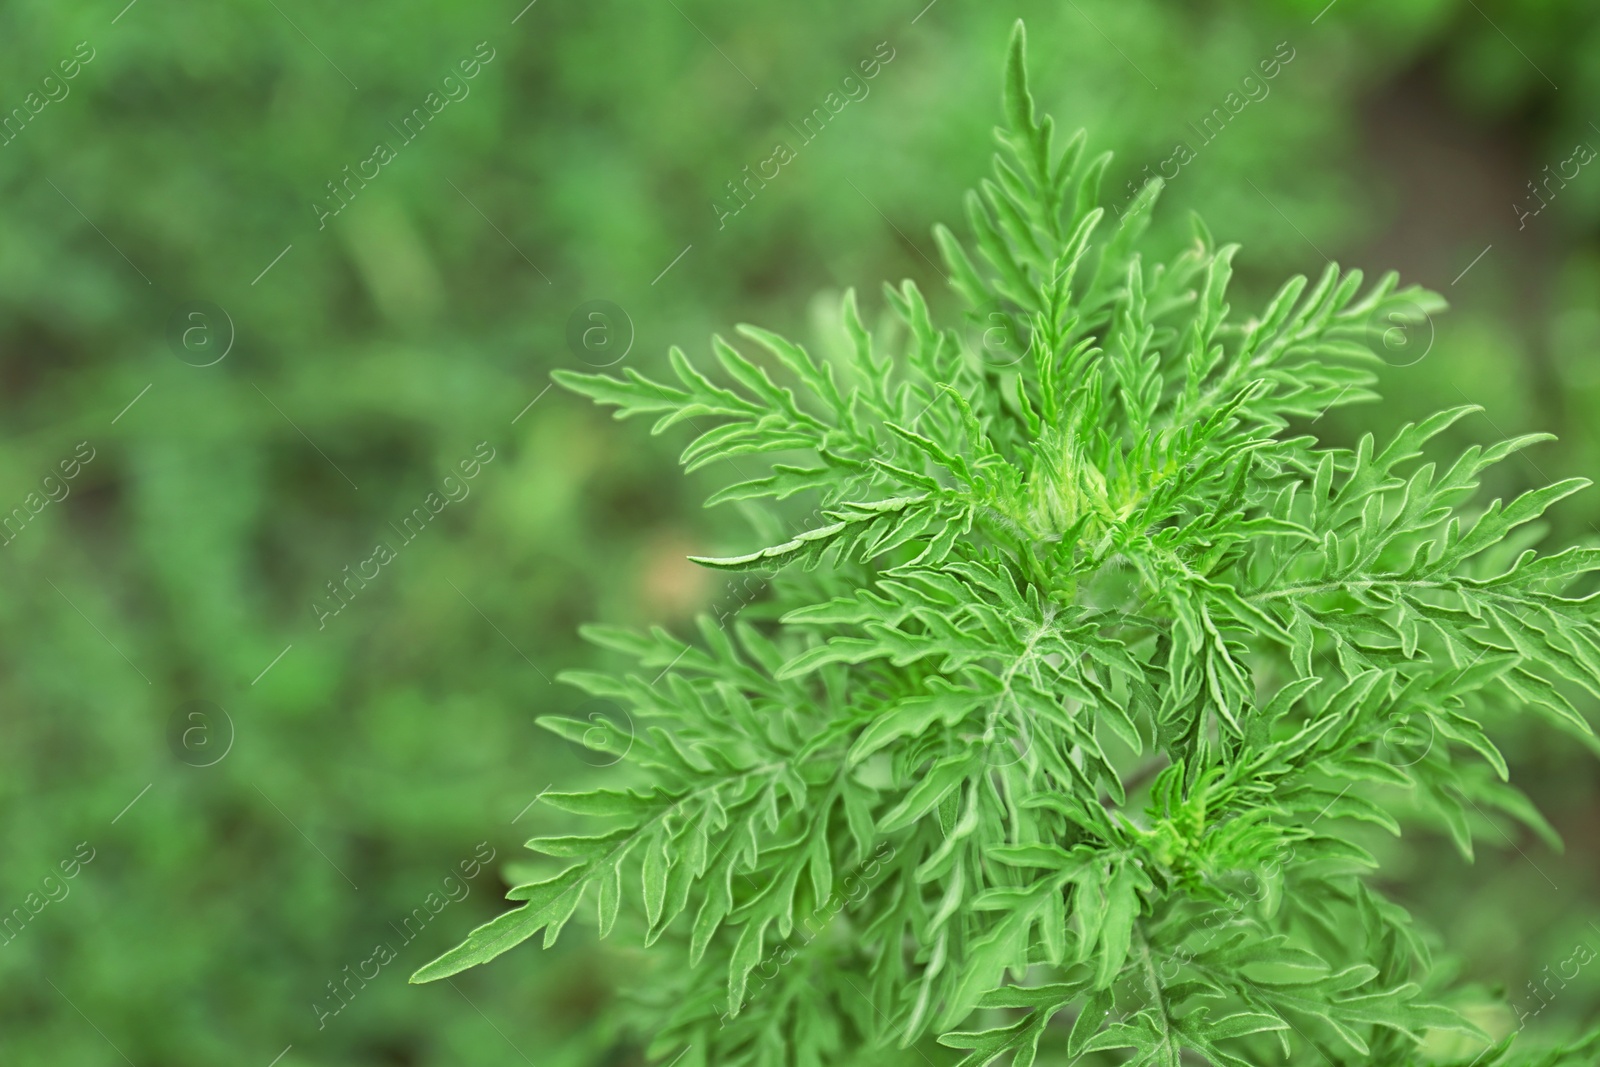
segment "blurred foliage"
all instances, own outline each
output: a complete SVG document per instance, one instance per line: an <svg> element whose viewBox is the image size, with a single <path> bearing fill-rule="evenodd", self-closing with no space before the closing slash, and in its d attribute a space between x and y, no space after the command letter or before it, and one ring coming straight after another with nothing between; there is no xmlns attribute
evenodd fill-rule
<svg viewBox="0 0 1600 1067"><path fill-rule="evenodd" d="M1480 0L1038 3L773 6L685 0L640 5L413 1L329 8L288 0L212 6L14 0L0 9L0 228L0 358L5 386L0 513L23 507L4 544L1 892L29 921L0 947L0 1049L15 1063L269 1064L379 1064L598 1063L638 1057L604 1011L625 967L581 940L420 990L403 976L501 907L498 867L525 835L514 819L552 782L571 788L607 774L534 729L533 715L582 704L546 679L590 656L572 636L582 620L681 622L719 591L682 559L700 543L699 486L681 482L666 451L636 451L578 399L543 393L551 370L625 358L644 369L742 318L804 335L811 293L908 275L942 301L928 226L953 215L986 159L997 58L1012 18L1030 20L1041 104L1118 152L1111 189L1161 161L1282 42L1296 58L1169 183L1168 221L1199 208L1220 237L1247 243L1242 282L1320 267L1324 252L1360 266L1396 267L1457 303L1419 363L1403 345L1388 389L1403 412L1482 401L1494 433L1556 428L1564 443L1530 457L1529 482L1593 470L1598 460L1600 167L1587 168L1521 231L1513 205L1600 117L1599 16L1580 5ZM1589 929L1600 805L1589 756L1506 739L1572 850L1563 858L1521 838L1465 875L1435 842L1414 852L1404 896L1462 939L1480 978L1520 989ZM895 58L722 229L713 203L883 41ZM483 442L496 458L322 630L312 606ZM397 929L486 838L499 856L407 946ZM394 131L483 41L494 56L412 141ZM319 1029L316 1005L385 938L399 955ZM396 155L320 230L315 205L382 140ZM227 752L174 742L195 699L225 708L234 737ZM601 298L627 312L606 349L568 345L573 310ZM191 344L234 342L223 360L173 344L196 300L225 309ZM95 850L60 900L28 907L81 841ZM1587 974L1542 1017L1576 1018L1595 1007L1597 979ZM86 440L95 456L70 482L44 482ZM1320 434L1356 434L1361 416L1330 417Z"/></svg>

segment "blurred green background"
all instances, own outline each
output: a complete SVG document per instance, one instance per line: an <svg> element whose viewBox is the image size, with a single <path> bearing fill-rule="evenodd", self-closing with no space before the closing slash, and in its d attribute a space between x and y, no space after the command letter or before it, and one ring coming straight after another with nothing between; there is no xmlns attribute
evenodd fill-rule
<svg viewBox="0 0 1600 1067"><path fill-rule="evenodd" d="M1600 447L1600 165L1530 191L1600 135L1600 18L1591 5L1543 0L1279 0L741 4L718 0L312 3L11 0L0 8L0 438L0 574L1 725L0 1059L7 1063L182 1065L639 1063L641 1042L611 1021L625 966L582 932L429 987L408 987L406 975L501 908L503 865L546 818L535 798L621 773L533 726L536 713L584 713L581 695L548 682L561 669L603 662L574 637L583 620L676 625L732 596L682 557L737 541L736 518L701 511L704 484L676 472L677 441L618 424L548 385L551 369L612 364L658 370L670 343L701 351L709 334L751 320L821 344L838 291L854 285L875 310L881 280L913 277L955 323L929 234L987 167L1005 36L1018 15L1029 20L1036 89L1060 125L1117 152L1108 197L1189 142L1195 155L1171 181L1158 226L1176 244L1195 209L1220 239L1243 242L1236 307L1329 257L1439 289L1453 312L1394 341L1387 400L1312 428L1335 442L1468 400L1485 406L1453 444L1546 428L1562 436L1500 470L1496 491L1597 469ZM1503 746L1569 848L1563 855L1512 827L1468 869L1441 839L1413 836L1387 854L1384 878L1468 960L1466 977L1535 1010L1528 984L1600 933L1600 791L1592 756L1535 727ZM790 129L872 56L892 56L809 144ZM1600 983L1592 967L1539 1012L1539 1027L1593 1016ZM729 188L783 141L795 156L734 215ZM1594 538L1600 493L1559 511L1557 536ZM1194 129L1233 92L1256 95L1206 144ZM340 1002L328 986L373 967L380 942L396 956ZM372 569L336 614L328 583ZM1244 79L1289 54L1264 90ZM458 464L492 454L467 481Z"/></svg>

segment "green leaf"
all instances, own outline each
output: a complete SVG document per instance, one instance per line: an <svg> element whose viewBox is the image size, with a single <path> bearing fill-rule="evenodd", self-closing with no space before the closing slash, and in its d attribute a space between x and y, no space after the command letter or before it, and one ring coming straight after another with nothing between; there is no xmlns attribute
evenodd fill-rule
<svg viewBox="0 0 1600 1067"><path fill-rule="evenodd" d="M849 752L849 762L856 763L902 737L919 735L936 722L951 727L974 710L994 700L994 695L988 692L946 691L923 697L914 697L903 700L887 713L876 719L857 739Z"/></svg>
<svg viewBox="0 0 1600 1067"><path fill-rule="evenodd" d="M569 868L561 874L544 882L516 888L511 897L527 901L522 907L505 913L471 931L463 942L417 970L410 977L410 983L420 984L448 977L470 967L485 963L526 940L550 923L565 920L582 889L588 872L582 865Z"/></svg>

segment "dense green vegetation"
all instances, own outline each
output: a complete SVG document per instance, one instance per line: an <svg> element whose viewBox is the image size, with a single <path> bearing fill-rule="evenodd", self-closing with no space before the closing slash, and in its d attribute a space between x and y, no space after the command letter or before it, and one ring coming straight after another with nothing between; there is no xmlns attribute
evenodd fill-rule
<svg viewBox="0 0 1600 1067"><path fill-rule="evenodd" d="M1439 449L1546 428L1562 438L1486 473L1485 500L1595 469L1599 180L1586 166L1518 230L1527 184L1571 158L1600 97L1596 17L1571 5L1458 2L1189 4L1095 0L994 11L972 6L532 5L404 3L379 12L274 2L211 8L20 0L0 10L0 183L0 356L4 361L4 633L5 933L1 1046L17 1062L217 1063L363 1063L502 1063L518 1049L541 1064L636 1061L646 1034L622 1031L614 991L636 962L577 936L420 989L404 977L498 912L540 791L622 786L623 768L538 730L535 716L606 714L551 678L614 663L575 640L579 623L691 625L693 612L743 610L757 586L708 578L683 557L752 543L700 505L713 483L674 474L677 444L647 444L548 383L551 370L597 371L614 356L569 343L569 321L587 301L610 300L632 320L626 366L665 376L667 350L748 319L821 347L838 335L838 291L911 276L943 322L957 313L929 231L986 169L995 63L1013 16L1029 18L1039 105L1117 153L1103 188L1121 194L1286 43L1295 56L1169 183L1148 238L1165 258L1188 241L1187 208L1247 250L1237 258L1236 307L1262 306L1280 277L1321 272L1324 254L1427 284L1451 299L1431 347L1407 334L1379 381L1387 406L1334 409L1316 427L1330 444L1469 402L1486 408L1440 435ZM1447 929L1468 981L1501 988L1542 1027L1575 1026L1599 1000L1593 969L1553 979L1591 929L1598 802L1588 753L1535 731L1496 738L1569 848L1564 857L1508 820L1483 825L1471 878L1443 834L1375 846L1391 891ZM796 155L732 218L727 183L759 169L787 138ZM1582 494L1553 514L1556 538L1588 536L1596 505ZM810 144L785 131L836 92L849 101ZM394 152L336 214L328 185L371 170L379 142ZM857 101L841 85L883 42L894 51ZM1475 1021L1493 1033L1517 1024L1500 1008Z"/></svg>
<svg viewBox="0 0 1600 1067"><path fill-rule="evenodd" d="M510 891L521 902L412 976L430 982L491 960L541 931L549 948L582 905L596 909L600 937L643 910L643 939L689 955L688 973L666 964L643 985L670 987L651 1050L691 1064L810 1064L935 1036L967 1063L1087 1060L1178 1067L1186 1051L1227 1067L1319 1056L1328 1063L1582 1064L1600 1048L1600 1032L1552 1050L1487 1033L1436 997L1474 1006L1446 984L1458 962L1381 889L1366 829L1437 828L1473 857L1472 812L1499 811L1553 838L1490 736L1537 713L1585 741L1594 733L1563 688L1600 695L1600 630L1588 587L1600 550L1534 551L1545 509L1590 484L1576 477L1485 506L1474 500L1482 472L1548 437L1529 433L1441 464L1420 461L1432 439L1477 409L1458 406L1347 451L1291 429L1372 397L1387 331L1416 329L1444 305L1436 294L1329 265L1316 283L1295 276L1258 313L1231 315L1232 245L1218 247L1198 221L1192 245L1167 262L1147 261L1144 235L1164 182L1151 176L1113 222L1101 201L1108 154L1091 155L1081 131L1058 147L1028 88L1022 26L1012 39L994 175L967 202L982 269L947 229L936 232L950 278L982 332L975 338L937 326L915 284L884 288L895 319L874 333L846 294L844 357L822 360L767 329L739 327L766 359L714 339L721 386L674 347L675 382L558 370L557 381L629 416L655 415L654 434L692 426L686 469L715 465L729 481L707 503L764 501L757 527L783 531L790 497L817 505L800 525L750 553L695 562L760 579L759 611L699 619L700 640L606 626L588 636L636 661L643 673L566 672L561 678L624 709L625 737L566 716L539 720L558 735L638 768L641 789L547 793L547 807L603 820L597 832L536 837L527 844L559 865ZM1479 1040L1478 1050L1440 1058L1454 1032Z"/></svg>

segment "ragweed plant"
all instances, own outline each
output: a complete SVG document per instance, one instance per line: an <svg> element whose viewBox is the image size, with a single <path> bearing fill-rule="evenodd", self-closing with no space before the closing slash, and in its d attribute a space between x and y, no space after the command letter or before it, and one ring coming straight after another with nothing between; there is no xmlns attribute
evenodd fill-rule
<svg viewBox="0 0 1600 1067"><path fill-rule="evenodd" d="M672 960L653 980L652 1051L684 1064L818 1065L881 1058L895 1045L982 1065L994 1060L1156 1064L1589 1064L1595 1041L1536 1054L1477 1030L1420 927L1372 884L1371 832L1441 826L1465 854L1490 812L1549 830L1508 777L1493 731L1526 714L1587 737L1574 694L1600 694L1595 601L1567 593L1600 565L1600 549L1535 552L1540 513L1584 484L1575 478L1485 506L1472 504L1481 472L1542 436L1471 448L1446 465L1424 458L1429 442L1473 409L1453 409L1344 451L1292 430L1335 406L1373 398L1372 324L1442 308L1438 296L1329 266L1316 283L1294 277L1258 312L1238 317L1226 301L1234 246L1216 246L1203 228L1175 259L1149 263L1140 251L1158 180L1117 220L1097 206L1108 155L1086 155L1081 132L1059 147L1028 92L1020 26L1009 57L995 171L968 200L979 264L948 230L935 231L953 283L983 332L940 328L914 284L886 289L894 326L873 333L846 297L841 356L823 360L766 329L740 328L753 350L712 342L723 385L673 349L674 382L559 373L561 384L666 430L692 428L684 466L764 464L712 496L778 517L791 496L815 501L813 519L791 537L705 566L770 576L762 599L726 626L704 619L697 640L595 627L590 638L637 661L640 674L568 673L567 681L629 710L631 788L545 794L546 805L605 823L586 835L535 838L528 847L558 862L509 895L522 902L413 976L432 981L490 959L540 932L547 947L587 900L603 938L621 922ZM542 719L566 739L606 745L589 721Z"/></svg>

